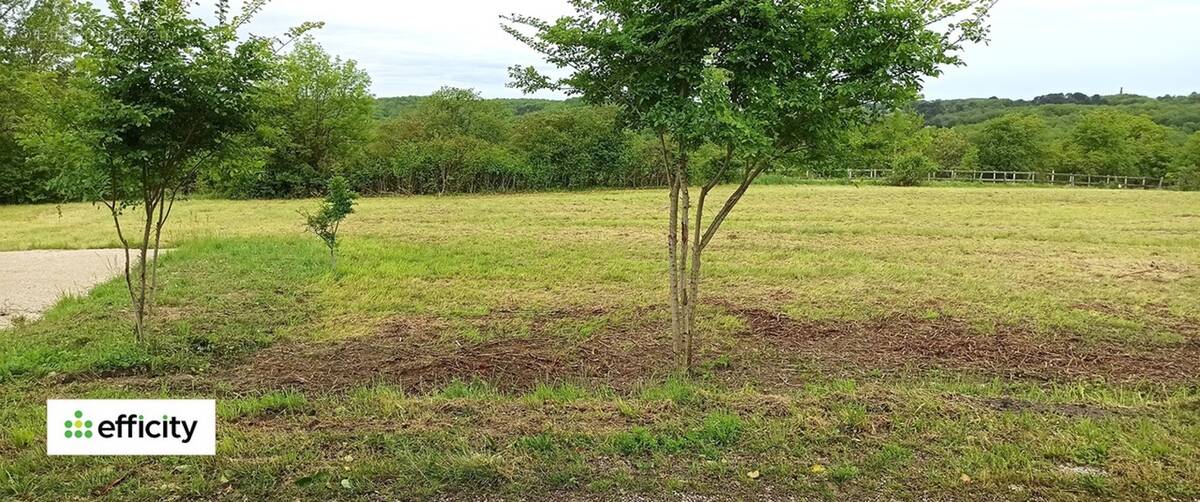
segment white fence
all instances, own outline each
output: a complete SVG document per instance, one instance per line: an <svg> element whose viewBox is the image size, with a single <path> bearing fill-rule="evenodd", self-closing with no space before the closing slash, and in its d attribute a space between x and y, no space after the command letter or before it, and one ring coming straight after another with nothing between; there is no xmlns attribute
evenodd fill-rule
<svg viewBox="0 0 1200 502"><path fill-rule="evenodd" d="M1153 189L1162 189L1167 187L1165 178L1061 173L1044 173L1015 171L941 170L930 174L928 178L932 180L992 183L1014 183L1064 185L1072 186ZM845 171L847 179L879 179L889 177L891 169L848 169ZM810 171L808 177L814 177Z"/></svg>

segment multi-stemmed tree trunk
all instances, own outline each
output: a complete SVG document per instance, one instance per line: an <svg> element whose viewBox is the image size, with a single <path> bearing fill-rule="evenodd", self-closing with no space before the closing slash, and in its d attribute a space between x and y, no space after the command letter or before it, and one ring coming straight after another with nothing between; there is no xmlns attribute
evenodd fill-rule
<svg viewBox="0 0 1200 502"><path fill-rule="evenodd" d="M715 172L708 175L703 181L693 210L691 191L693 182L689 154L683 147L674 155L670 152L664 134L659 137L669 189L669 224L667 234L669 291L669 303L672 321L672 348L677 365L692 374L695 366L697 313L699 301L703 255L713 237L754 180L769 162L756 158L746 161L740 182L728 197L715 217L705 225L705 207L712 190L724 180L735 159L735 146L729 145Z"/></svg>
<svg viewBox="0 0 1200 502"><path fill-rule="evenodd" d="M116 229L118 238L124 250L123 273L130 298L134 323L134 336L139 341L145 340L146 318L153 311L158 283L157 273L163 230L178 194L189 177L174 186L157 185L146 172L140 182L142 198L139 202L142 210L138 221L141 225L140 240L131 242L121 222L122 202L119 198L106 199L102 202L109 210ZM112 181L118 179L114 170Z"/></svg>

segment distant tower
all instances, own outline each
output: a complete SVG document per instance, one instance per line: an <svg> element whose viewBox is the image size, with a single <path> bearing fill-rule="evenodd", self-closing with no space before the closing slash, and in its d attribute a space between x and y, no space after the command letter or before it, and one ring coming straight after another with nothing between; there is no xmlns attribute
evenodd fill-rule
<svg viewBox="0 0 1200 502"><path fill-rule="evenodd" d="M1119 94L1120 95L1124 95L1124 90L1123 85L1120 89Z"/></svg>

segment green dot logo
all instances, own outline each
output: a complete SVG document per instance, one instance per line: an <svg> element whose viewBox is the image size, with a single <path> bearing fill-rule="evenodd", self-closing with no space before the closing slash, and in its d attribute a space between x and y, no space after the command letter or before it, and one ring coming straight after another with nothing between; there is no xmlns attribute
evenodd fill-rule
<svg viewBox="0 0 1200 502"><path fill-rule="evenodd" d="M92 428L94 423L90 420L84 420L82 411L78 410L74 412L74 419L69 419L64 422L65 429L64 438L91 438L93 434Z"/></svg>

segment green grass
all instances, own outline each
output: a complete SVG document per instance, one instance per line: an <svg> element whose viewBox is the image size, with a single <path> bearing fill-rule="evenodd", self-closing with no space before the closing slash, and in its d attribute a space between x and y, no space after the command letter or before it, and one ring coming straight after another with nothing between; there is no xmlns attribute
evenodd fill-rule
<svg viewBox="0 0 1200 502"><path fill-rule="evenodd" d="M303 233L297 212L314 201L184 201L165 235L174 251L163 258L163 287L149 345L133 344L122 284L107 282L86 297L64 300L41 320L0 334L0 498L53 500L90 497L119 478L111 496L136 500L225 496L254 499L471 496L532 497L568 490L599 499L634 493L656 498L682 493L749 498L765 489L819 498L1088 499L1095 497L1153 499L1200 498L1200 395L1196 381L1119 383L1096 380L1015 379L958 370L841 372L801 358L778 370L790 383L766 387L719 378L743 361L729 356L707 359L697 378L667 377L628 387L549 379L521 391L469 376L420 393L381 381L338 392L240 388L219 377L272 345L318 343L372 336L399 319L439 319L443 343L474 345L529 339L536 331L576 343L660 314L644 312L666 298L663 264L664 192L648 191L365 199L345 225L339 271L330 274L319 242ZM905 312L930 322L952 318L970 324L983 336L1006 325L1027 328L1031 340L1071 337L1133 351L1178 349L1196 343L1200 314L1200 195L1187 193L1025 188L900 188L839 186L755 186L707 252L702 326L720 347L745 323L719 305L749 306L827 322L870 320ZM212 458L51 458L44 455L44 399L59 397L205 397L219 399L219 454ZM115 242L102 208L78 205L0 207L1 250L104 247ZM570 309L601 312L585 316L554 316Z"/></svg>

